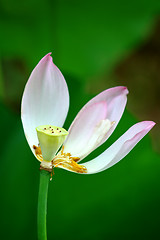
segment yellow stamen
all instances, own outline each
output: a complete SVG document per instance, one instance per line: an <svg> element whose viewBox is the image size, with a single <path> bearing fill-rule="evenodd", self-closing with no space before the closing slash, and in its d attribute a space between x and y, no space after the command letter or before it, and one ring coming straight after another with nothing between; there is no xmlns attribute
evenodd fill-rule
<svg viewBox="0 0 160 240"><path fill-rule="evenodd" d="M70 153L64 153L64 146L63 146L60 152L56 155L52 161L53 167L63 167L69 170L79 173L86 173L87 171L86 167L82 165L80 165L76 162L81 159L77 157L72 157ZM43 160L41 149L41 148L34 145L33 146L35 153L38 159L42 162Z"/></svg>
<svg viewBox="0 0 160 240"><path fill-rule="evenodd" d="M52 162L54 167L61 167L61 166L69 170L79 173L86 173L87 171L86 167L82 166L84 165L79 165L79 164L75 162L81 159L77 157L72 157L70 153L64 153L64 145L61 150L53 160Z"/></svg>
<svg viewBox="0 0 160 240"><path fill-rule="evenodd" d="M34 151L35 149L35 153L38 159L38 160L43 161L42 153L41 150L40 146L38 147L34 145L33 146Z"/></svg>

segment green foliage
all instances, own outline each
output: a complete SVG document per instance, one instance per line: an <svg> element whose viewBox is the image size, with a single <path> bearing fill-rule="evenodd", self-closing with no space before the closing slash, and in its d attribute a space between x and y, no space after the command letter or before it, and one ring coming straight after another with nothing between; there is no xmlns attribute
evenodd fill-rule
<svg viewBox="0 0 160 240"><path fill-rule="evenodd" d="M158 12L160 8L159 1L155 0L151 1L134 1L130 2L126 0L116 1L108 1L102 0L98 1L67 1L63 0L57 1L46 1L42 0L36 1L27 1L23 4L20 0L16 1L10 0L9 1L1 0L1 34L3 37L0 41L0 49L2 56L18 56L26 59L30 65L32 69L41 57L52 50L54 58L59 67L64 71L77 75L84 80L103 71L110 71L117 61L124 56L145 38L154 22L155 16Z"/></svg>

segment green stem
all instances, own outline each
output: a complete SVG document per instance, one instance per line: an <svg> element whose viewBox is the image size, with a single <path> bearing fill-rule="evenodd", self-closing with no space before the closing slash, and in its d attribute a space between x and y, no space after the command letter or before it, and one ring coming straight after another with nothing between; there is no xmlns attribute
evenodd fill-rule
<svg viewBox="0 0 160 240"><path fill-rule="evenodd" d="M40 172L40 183L39 188L38 205L38 240L47 240L46 220L47 210L47 202L48 188L50 176L50 173L48 171L42 170Z"/></svg>

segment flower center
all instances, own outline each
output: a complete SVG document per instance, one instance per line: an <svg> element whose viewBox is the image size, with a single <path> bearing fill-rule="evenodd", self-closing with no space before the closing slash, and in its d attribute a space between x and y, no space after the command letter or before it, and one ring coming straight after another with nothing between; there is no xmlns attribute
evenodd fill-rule
<svg viewBox="0 0 160 240"><path fill-rule="evenodd" d="M55 156L51 162L43 161L43 159L41 150L40 146L38 147L34 145L33 146L34 150L35 148L35 153L37 157L42 163L41 163L43 167L47 168L56 167L63 168L63 167L69 170L79 173L86 173L87 171L86 167L82 166L84 165L80 165L76 162L81 159L77 157L72 157L70 153L65 153L63 152L64 146L62 146L62 148L60 152ZM51 163L51 166L48 165L48 163Z"/></svg>
<svg viewBox="0 0 160 240"><path fill-rule="evenodd" d="M70 153L66 153L64 152L64 148L63 146L60 152L56 155L57 152L65 140L68 134L68 132L64 129L59 127L48 125L43 125L36 128L38 139L40 144L37 146L33 145L34 150L37 157L41 162L41 166L48 169L52 169L52 167L56 167L63 168L79 173L87 173L87 169L82 165L80 165L76 162L81 159L77 157L72 157Z"/></svg>

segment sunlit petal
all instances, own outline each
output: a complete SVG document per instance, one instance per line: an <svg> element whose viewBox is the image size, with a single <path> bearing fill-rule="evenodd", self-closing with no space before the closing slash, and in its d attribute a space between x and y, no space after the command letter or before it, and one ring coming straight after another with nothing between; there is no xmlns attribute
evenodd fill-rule
<svg viewBox="0 0 160 240"><path fill-rule="evenodd" d="M116 127L124 111L126 104L128 91L126 87L116 87L104 91L92 99L83 107L74 120L69 129L69 135L64 145L64 151L72 154L73 156L80 157L81 160L86 156L92 151L106 141L112 133ZM101 127L101 132L98 128L98 126ZM102 125L104 125L104 129L102 129ZM110 127L108 126L110 122ZM97 141L96 139L97 136ZM94 143L93 141L94 138Z"/></svg>
<svg viewBox="0 0 160 240"><path fill-rule="evenodd" d="M32 72L30 77L25 87L24 94L23 93L22 103L21 114L23 126L26 137L31 149L34 154L33 145L38 145L38 140L36 131L36 127L47 124L61 127L65 120L68 111L69 103L69 98L68 89L64 78L59 69L52 63L52 58L49 53L41 60Z"/></svg>
<svg viewBox="0 0 160 240"><path fill-rule="evenodd" d="M154 122L150 121L143 121L145 122L141 122L134 125L126 132L114 143L105 151L100 155L96 158L90 161L83 164L87 169L87 173L91 174L94 173L102 171L112 166L118 162L127 155L140 140L148 133L155 124Z"/></svg>

